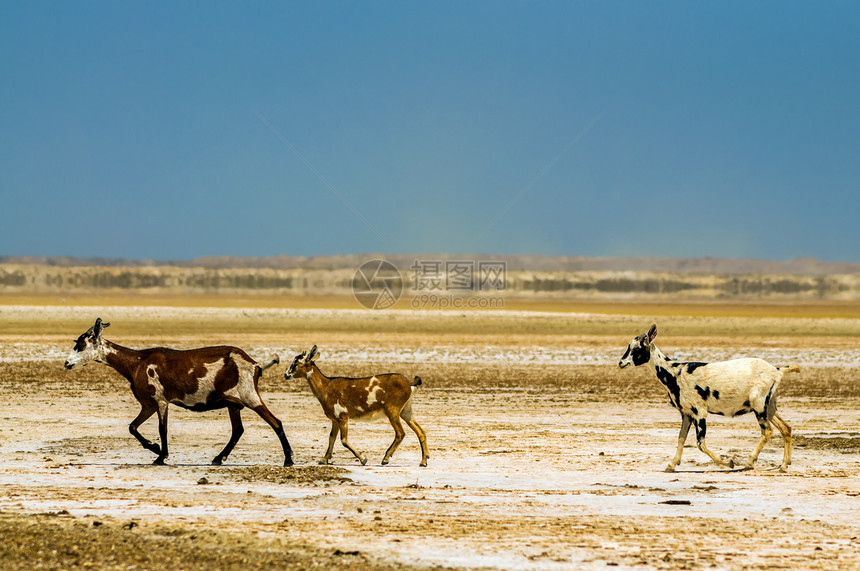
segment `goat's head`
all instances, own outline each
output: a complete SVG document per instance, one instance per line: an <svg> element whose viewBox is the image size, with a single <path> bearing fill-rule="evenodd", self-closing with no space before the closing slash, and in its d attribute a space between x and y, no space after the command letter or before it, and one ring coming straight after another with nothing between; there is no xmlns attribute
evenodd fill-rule
<svg viewBox="0 0 860 571"><path fill-rule="evenodd" d="M285 379L288 380L301 377L306 378L313 368L315 358L319 357L316 344L308 351L304 351L295 357L292 363L285 373Z"/></svg>
<svg viewBox="0 0 860 571"><path fill-rule="evenodd" d="M652 344L657 335L657 328L656 323L652 323L648 331L632 339L618 364L620 368L625 368L630 365L638 366L649 362L651 357Z"/></svg>
<svg viewBox="0 0 860 571"><path fill-rule="evenodd" d="M102 322L101 318L97 318L94 325L77 338L73 350L66 359L64 364L65 368L70 370L81 367L93 361L99 362L104 361L105 355L105 351L102 336L103 330L111 324Z"/></svg>

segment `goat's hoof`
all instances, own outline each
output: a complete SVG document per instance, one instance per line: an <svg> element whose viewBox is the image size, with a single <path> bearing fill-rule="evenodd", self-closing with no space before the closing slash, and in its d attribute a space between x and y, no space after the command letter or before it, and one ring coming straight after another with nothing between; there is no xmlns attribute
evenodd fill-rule
<svg viewBox="0 0 860 571"><path fill-rule="evenodd" d="M385 465L389 464L389 460L383 459L381 463L381 465L385 466Z"/></svg>
<svg viewBox="0 0 860 571"><path fill-rule="evenodd" d="M671 465L669 465L665 468L665 472L670 473L674 472L675 470L675 466Z"/></svg>
<svg viewBox="0 0 860 571"><path fill-rule="evenodd" d="M731 458L729 458L727 464L730 469L733 469L735 466L734 460Z"/></svg>
<svg viewBox="0 0 860 571"><path fill-rule="evenodd" d="M318 460L318 465L327 465L331 463L330 460L330 459L325 458Z"/></svg>
<svg viewBox="0 0 860 571"><path fill-rule="evenodd" d="M216 458L211 461L211 465L216 466L221 466L223 462L223 460L219 457Z"/></svg>
<svg viewBox="0 0 860 571"><path fill-rule="evenodd" d="M783 473L787 473L787 466L780 466L779 471L779 472Z"/></svg>
<svg viewBox="0 0 860 571"><path fill-rule="evenodd" d="M362 466L366 465L367 461L367 458L365 457L359 459L361 463Z"/></svg>
<svg viewBox="0 0 860 571"><path fill-rule="evenodd" d="M426 461L422 461L419 465L419 467L427 467L427 463Z"/></svg>
<svg viewBox="0 0 860 571"><path fill-rule="evenodd" d="M286 467L292 467L294 464L293 460L291 458L287 458L286 460L285 458L284 465Z"/></svg>
<svg viewBox="0 0 860 571"><path fill-rule="evenodd" d="M753 465L752 464L748 464L741 467L741 470L744 471L750 471L754 469Z"/></svg>
<svg viewBox="0 0 860 571"><path fill-rule="evenodd" d="M164 466L165 464L164 458L157 458L157 459L153 461L152 465L160 466Z"/></svg>

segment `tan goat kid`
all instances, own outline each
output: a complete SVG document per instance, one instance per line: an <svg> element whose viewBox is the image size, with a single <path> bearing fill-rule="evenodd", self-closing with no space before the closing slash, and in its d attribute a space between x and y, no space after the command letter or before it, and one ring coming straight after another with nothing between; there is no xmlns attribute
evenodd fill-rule
<svg viewBox="0 0 860 571"><path fill-rule="evenodd" d="M395 439L387 450L381 464L387 465L405 435L401 419L415 432L419 440L422 454L420 466L426 466L429 455L424 431L413 418L411 400L414 389L422 383L420 377L414 377L413 383L399 373L390 373L361 378L329 377L324 375L314 361L319 355L315 344L309 352L303 352L297 356L285 374L285 380L303 378L307 380L313 393L320 403L325 414L332 422L327 450L319 464L330 464L335 440L339 434L343 446L350 450L364 466L368 458L353 448L348 441L348 425L350 419L371 419L384 412L395 431Z"/></svg>

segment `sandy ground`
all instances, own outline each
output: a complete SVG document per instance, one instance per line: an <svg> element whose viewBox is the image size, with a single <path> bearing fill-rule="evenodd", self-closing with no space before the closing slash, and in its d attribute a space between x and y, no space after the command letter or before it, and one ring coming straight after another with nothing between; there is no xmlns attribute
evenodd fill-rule
<svg viewBox="0 0 860 571"><path fill-rule="evenodd" d="M437 334L376 335L369 343L352 334L322 331L311 340L304 334L249 334L235 341L260 358L277 351L284 361L304 343L321 343L323 369L335 374L362 374L392 369L426 380L413 399L416 418L428 434L430 466L420 469L418 441L410 431L389 466L378 465L393 433L385 420L353 424L350 440L371 458L364 468L338 443L332 468L317 466L327 441L328 423L307 387L282 377L286 362L267 372L260 384L265 401L285 425L298 466L285 469L276 436L254 413L244 411L246 432L224 467L208 465L230 435L225 411L200 413L171 409L169 466L150 466L153 457L128 434L127 425L139 410L124 380L98 363L74 372L63 371L61 361L72 345L67 334L14 336L18 309L0 308L0 384L5 402L0 417L0 562L10 568L89 566L105 568L500 568L504 569L701 568L857 569L860 565L860 390L857 348L849 334L855 323L832 325L840 334L782 337L754 347L776 363L801 362L805 371L782 390L780 413L794 428L796 447L788 474L778 473L783 441L775 435L752 472L719 470L689 441L678 472L662 472L674 451L679 422L656 381L645 370L621 371L614 365L624 348L616 336L591 336L551 343L543 325L528 332L494 333L492 345L465 335L456 344ZM746 354L749 323L738 322L735 337L725 323L713 326L721 334L684 345L685 337L664 340L674 353L709 360ZM741 461L757 443L758 429L751 415L731 420L709 417L708 446ZM211 342L204 326L198 336L177 333L174 339L189 346ZM516 317L525 327L548 318L524 314ZM126 344L139 347L155 344L140 335ZM141 428L150 439L156 436L152 419ZM827 320L811 320L816 331L828 331ZM131 319L137 309L112 312Z"/></svg>

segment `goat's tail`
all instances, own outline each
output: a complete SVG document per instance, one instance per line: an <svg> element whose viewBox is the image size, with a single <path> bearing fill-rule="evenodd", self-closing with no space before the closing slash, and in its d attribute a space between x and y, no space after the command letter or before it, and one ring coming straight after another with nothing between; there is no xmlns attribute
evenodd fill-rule
<svg viewBox="0 0 860 571"><path fill-rule="evenodd" d="M801 367L797 364L792 364L790 365L781 367L777 367L778 370L784 373L797 373L801 371Z"/></svg>
<svg viewBox="0 0 860 571"><path fill-rule="evenodd" d="M413 381L411 384L412 387L416 387L422 385L422 380L419 376L415 376Z"/></svg>
<svg viewBox="0 0 860 571"><path fill-rule="evenodd" d="M276 354L271 357L269 361L259 365L261 372L279 363L279 356Z"/></svg>

